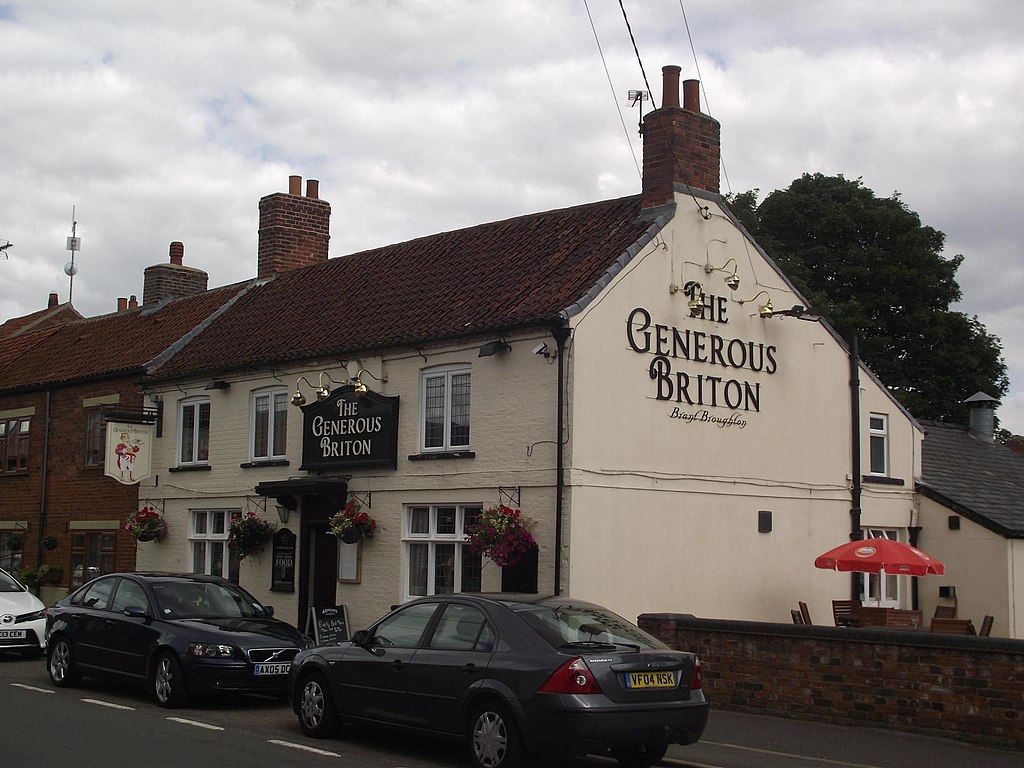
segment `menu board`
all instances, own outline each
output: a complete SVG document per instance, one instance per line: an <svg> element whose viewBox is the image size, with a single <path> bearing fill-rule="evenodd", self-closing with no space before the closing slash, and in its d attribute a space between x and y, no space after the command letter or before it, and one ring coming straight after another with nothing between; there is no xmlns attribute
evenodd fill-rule
<svg viewBox="0 0 1024 768"><path fill-rule="evenodd" d="M332 645L349 640L348 619L346 605L338 606L315 606L310 608L311 620L313 627L314 639L317 646Z"/></svg>

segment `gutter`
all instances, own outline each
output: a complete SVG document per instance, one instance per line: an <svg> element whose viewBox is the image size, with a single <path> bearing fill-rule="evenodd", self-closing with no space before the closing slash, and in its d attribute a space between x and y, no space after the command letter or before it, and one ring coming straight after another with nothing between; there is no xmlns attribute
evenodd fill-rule
<svg viewBox="0 0 1024 768"><path fill-rule="evenodd" d="M556 447L556 500L555 535L554 595L561 595L562 533L564 510L564 447L566 442L563 438L564 431L565 383L565 346L571 332L566 320L562 321L551 329L557 348L557 404L556 427L557 432Z"/></svg>

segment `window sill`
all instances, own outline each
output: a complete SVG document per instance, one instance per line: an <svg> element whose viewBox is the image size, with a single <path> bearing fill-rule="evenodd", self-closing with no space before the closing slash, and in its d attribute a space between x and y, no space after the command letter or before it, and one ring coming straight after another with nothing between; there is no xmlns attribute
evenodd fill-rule
<svg viewBox="0 0 1024 768"><path fill-rule="evenodd" d="M272 459L268 460L258 460L242 463L239 466L244 469L267 467L276 467L289 466L289 461L286 459Z"/></svg>
<svg viewBox="0 0 1024 768"><path fill-rule="evenodd" d="M901 478L873 475L867 475L862 477L862 483L899 486L905 486L905 481Z"/></svg>
<svg viewBox="0 0 1024 768"><path fill-rule="evenodd" d="M168 471L172 473L182 472L205 471L212 471L212 466L208 464L198 464L196 465L181 465L168 468Z"/></svg>
<svg viewBox="0 0 1024 768"><path fill-rule="evenodd" d="M443 459L462 459L475 458L475 451L464 450L462 451L442 451L422 453L407 456L410 461L423 461Z"/></svg>

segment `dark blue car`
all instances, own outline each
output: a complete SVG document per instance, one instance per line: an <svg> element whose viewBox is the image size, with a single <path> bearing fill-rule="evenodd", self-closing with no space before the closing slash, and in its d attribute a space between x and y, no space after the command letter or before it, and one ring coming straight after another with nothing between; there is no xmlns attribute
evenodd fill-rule
<svg viewBox="0 0 1024 768"><path fill-rule="evenodd" d="M146 685L162 707L183 707L191 694L218 692L263 693L284 696L292 658L302 649L313 644L292 625L272 617L273 611L235 584L219 577L189 574L147 573L121 573L98 577L47 609L46 635L49 677L56 687L73 686L84 675L133 681Z"/></svg>
<svg viewBox="0 0 1024 768"><path fill-rule="evenodd" d="M289 694L303 732L314 737L332 736L343 723L366 723L465 741L473 763L484 768L510 768L571 754L609 754L626 766L648 766L660 761L671 743L692 744L702 736L708 715L708 701L703 692L700 660L692 653L672 650L628 621L596 605L562 597L452 594L418 599L397 608L349 642L306 650L296 656L290 672Z"/></svg>

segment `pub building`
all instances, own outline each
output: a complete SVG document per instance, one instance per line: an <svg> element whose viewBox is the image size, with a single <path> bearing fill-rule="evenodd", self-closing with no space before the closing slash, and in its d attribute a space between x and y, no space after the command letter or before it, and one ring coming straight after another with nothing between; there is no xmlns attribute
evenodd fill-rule
<svg viewBox="0 0 1024 768"><path fill-rule="evenodd" d="M700 110L698 82L681 82L678 66L663 68L663 100L643 121L643 183L638 195L512 218L328 259L330 209L315 181L291 177L288 190L260 201L258 275L189 342L150 368L146 403L163 414L153 442L152 474L139 484L139 503L160 511L171 533L164 541L138 544L137 568L218 573L230 577L305 630L311 608L345 606L350 627L362 628L396 604L420 595L454 591L534 590L596 601L631 619L644 612L677 612L709 617L782 622L801 599L825 619L830 599L851 597L851 576L814 570L813 559L857 530L907 541L912 528L926 551L930 532L916 523L915 478L920 477L922 430L743 229L719 195L720 125ZM499 505L522 510L538 546L514 567L500 568L465 545L464 527L484 509ZM226 545L231 519L250 513L277 526L274 537L241 561ZM374 518L374 535L346 543L329 532L330 517L351 503ZM911 591L906 576L870 584L881 604L910 607Z"/></svg>

